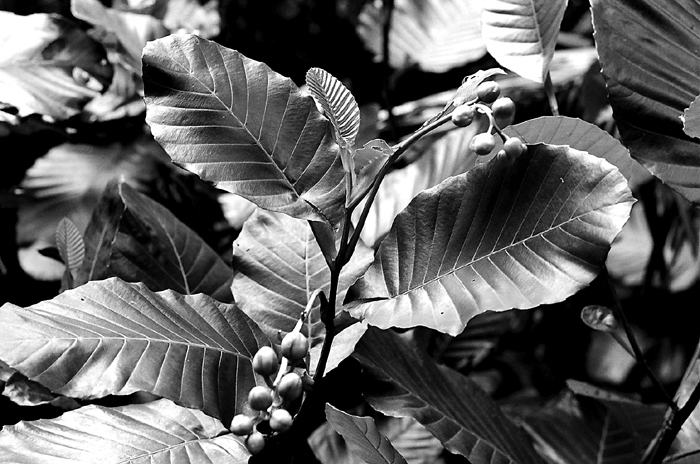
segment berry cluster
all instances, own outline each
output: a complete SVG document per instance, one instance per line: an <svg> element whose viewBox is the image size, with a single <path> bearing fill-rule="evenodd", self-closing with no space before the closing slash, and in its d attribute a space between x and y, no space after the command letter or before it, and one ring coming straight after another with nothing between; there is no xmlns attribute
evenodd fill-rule
<svg viewBox="0 0 700 464"><path fill-rule="evenodd" d="M498 155L514 158L524 153L527 149L526 145L518 138L507 136L500 130L513 122L515 113L515 105L511 98L505 97L500 97L500 86L493 80L480 83L476 90L477 98L461 105L454 109L451 116L452 122L459 127L465 127L471 124L478 112L485 115L489 118L489 127L487 131L474 136L470 142L469 148L481 157L487 155L496 147L496 141L491 132L496 132L503 140L503 148L499 150Z"/></svg>
<svg viewBox="0 0 700 464"><path fill-rule="evenodd" d="M257 413L254 417L244 414L238 414L233 418L230 429L234 434L247 437L245 443L247 448L251 454L257 454L261 452L265 445L266 436L284 432L290 429L293 423L293 416L288 410L290 405L302 396L304 385L301 375L295 371L295 366L301 363L307 356L309 349L308 339L298 330L294 330L286 335L281 341L281 350L282 358L281 362L275 350L268 346L263 346L255 354L252 362L254 371L265 379L267 386L261 385L252 388L249 393L248 402L251 409ZM270 378L276 373L274 383Z"/></svg>

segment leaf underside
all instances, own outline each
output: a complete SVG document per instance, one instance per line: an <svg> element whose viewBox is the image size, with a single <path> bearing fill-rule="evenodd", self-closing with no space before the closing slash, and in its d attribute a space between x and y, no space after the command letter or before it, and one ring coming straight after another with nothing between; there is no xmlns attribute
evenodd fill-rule
<svg viewBox="0 0 700 464"><path fill-rule="evenodd" d="M352 147L360 126L360 110L354 98L348 89L336 78L321 68L311 68L306 75L306 82L309 89L323 108L325 115L329 120L340 138L346 146Z"/></svg>

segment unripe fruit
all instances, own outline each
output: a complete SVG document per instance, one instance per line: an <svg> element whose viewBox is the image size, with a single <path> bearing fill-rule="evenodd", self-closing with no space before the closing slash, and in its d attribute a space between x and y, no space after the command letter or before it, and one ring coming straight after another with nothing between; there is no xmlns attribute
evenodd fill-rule
<svg viewBox="0 0 700 464"><path fill-rule="evenodd" d="M487 133L481 133L474 136L471 140L469 146L477 155L482 156L487 155L494 149L495 145L495 139L491 134Z"/></svg>
<svg viewBox="0 0 700 464"><path fill-rule="evenodd" d="M289 332L283 339L281 343L281 351L284 357L285 357L291 361L298 361L306 357L309 349L309 343L307 338L299 332Z"/></svg>
<svg viewBox="0 0 700 464"><path fill-rule="evenodd" d="M275 410L271 413L270 420L270 427L273 431L278 432L284 432L290 429L293 423L293 419L291 415L287 410L281 408Z"/></svg>
<svg viewBox="0 0 700 464"><path fill-rule="evenodd" d="M524 153L527 149L526 145L519 139L515 137L509 137L504 143L503 150L507 156L511 158L515 158L519 156Z"/></svg>
<svg viewBox="0 0 700 464"><path fill-rule="evenodd" d="M250 434L253 429L254 423L254 419L244 414L237 414L232 420L230 427L231 432L236 435L241 436Z"/></svg>
<svg viewBox="0 0 700 464"><path fill-rule="evenodd" d="M459 127L465 127L469 125L473 121L475 114L475 108L471 105L464 104L459 106L455 109L451 115L452 122Z"/></svg>
<svg viewBox="0 0 700 464"><path fill-rule="evenodd" d="M480 100L485 103L493 103L497 99L500 94L500 88L499 84L493 81L485 81L478 85L477 90L477 95Z"/></svg>
<svg viewBox="0 0 700 464"><path fill-rule="evenodd" d="M277 355L272 347L266 346L262 346L256 353L253 359L253 370L257 373L264 376L270 376L276 372L279 366Z"/></svg>
<svg viewBox="0 0 700 464"><path fill-rule="evenodd" d="M294 372L290 372L282 377L277 387L277 394L283 399L287 401L294 401L302 394L302 380L300 376Z"/></svg>
<svg viewBox="0 0 700 464"><path fill-rule="evenodd" d="M495 101L492 106L492 112L497 125L501 128L503 128L513 123L515 112L515 105L512 99L505 97L504 98L500 98Z"/></svg>
<svg viewBox="0 0 700 464"><path fill-rule="evenodd" d="M268 387L262 386L256 386L250 390L248 399L251 408L258 411L263 411L270 407L273 401L272 391Z"/></svg>
<svg viewBox="0 0 700 464"><path fill-rule="evenodd" d="M255 431L248 436L245 442L246 447L250 453L254 455L260 453L264 449L265 445L265 439L263 435L259 432Z"/></svg>

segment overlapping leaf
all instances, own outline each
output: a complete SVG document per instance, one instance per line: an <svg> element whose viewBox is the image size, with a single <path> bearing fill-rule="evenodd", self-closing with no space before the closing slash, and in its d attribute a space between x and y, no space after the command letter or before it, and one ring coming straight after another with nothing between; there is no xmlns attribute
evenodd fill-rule
<svg viewBox="0 0 700 464"><path fill-rule="evenodd" d="M0 309L0 323L3 328L3 336L0 340L0 358L12 367L56 393L78 398L97 398L111 394L124 395L143 390L168 398L184 406L200 409L228 424L234 414L244 410L248 392L256 383L251 363L253 355L266 339L254 323L234 306L220 303L205 295L183 296L171 291L153 293L142 284L130 284L114 278L103 281L92 282L30 307L23 309L8 303Z"/></svg>
<svg viewBox="0 0 700 464"><path fill-rule="evenodd" d="M696 97L700 88L700 57L691 45L700 42L700 30L696 27L700 19L700 4L692 0L619 0L609 1L593 0L592 5L596 44L613 112L624 143L630 150L632 155L653 174L695 203L700 202L700 141L691 138L683 132L682 114Z"/></svg>
<svg viewBox="0 0 700 464"><path fill-rule="evenodd" d="M700 97L696 97L687 109L685 108L682 119L684 132L691 137L700 138Z"/></svg>
<svg viewBox="0 0 700 464"><path fill-rule="evenodd" d="M250 455L242 441L231 434L221 422L198 411L180 407L167 400L163 399L151 403L109 408L98 406L90 406L66 413L59 418L25 422L5 428L0 434L0 462L23 464L93 463L98 462L108 463L147 462L157 464L197 464L211 462L226 464L242 464L248 462Z"/></svg>
<svg viewBox="0 0 700 464"><path fill-rule="evenodd" d="M344 197L343 168L330 129L330 123L319 113L311 96L302 94L292 82L269 69L265 64L248 59L239 53L192 35L177 34L149 43L144 51L144 78L147 109L147 120L155 137L173 159L204 178L265 208L305 219L337 224L343 212Z"/></svg>
<svg viewBox="0 0 700 464"><path fill-rule="evenodd" d="M461 454L474 464L529 463L540 462L523 434L510 422L489 396L467 378L447 368L438 368L434 361L402 341L396 334L370 328L358 344L355 355L373 378L370 389L365 389L364 396L373 408L387 415L413 417L430 430L450 452Z"/></svg>
<svg viewBox="0 0 700 464"><path fill-rule="evenodd" d="M544 82L553 56L560 26L567 4L566 0L495 0L484 3L482 15L483 35L488 51L501 65L522 76L537 82Z"/></svg>
<svg viewBox="0 0 700 464"><path fill-rule="evenodd" d="M338 143L352 148L360 126L360 110L351 92L336 78L321 68L311 68L306 74L306 83L309 89L324 110L325 115L330 121L337 134Z"/></svg>
<svg viewBox="0 0 700 464"><path fill-rule="evenodd" d="M352 289L356 302L347 307L350 314L380 328L426 326L453 335L460 333L470 318L483 311L533 307L542 304L561 301L589 283L596 275L607 254L610 244L628 218L633 199L623 176L612 165L601 159L569 148L540 144L529 146L528 152L511 162L505 157L499 157L464 174L453 177L418 195L396 219L388 235L382 242L373 264Z"/></svg>

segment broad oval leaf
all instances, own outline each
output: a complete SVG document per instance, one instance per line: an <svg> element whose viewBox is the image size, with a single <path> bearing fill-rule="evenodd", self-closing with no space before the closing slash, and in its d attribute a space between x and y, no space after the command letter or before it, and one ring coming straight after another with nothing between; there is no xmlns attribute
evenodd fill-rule
<svg viewBox="0 0 700 464"><path fill-rule="evenodd" d="M263 208L306 219L337 224L342 216L345 192L339 149L331 134L329 122L319 113L311 96L302 94L292 81L274 72L264 64L247 58L237 52L192 35L177 34L149 43L144 50L144 80L148 122L156 139L176 162L223 188L246 198Z"/></svg>
<svg viewBox="0 0 700 464"><path fill-rule="evenodd" d="M612 165L601 159L567 147L540 144L528 146L528 152L511 162L505 157L497 157L487 164L478 166L467 173L453 177L418 195L397 218L376 254L374 263L352 289L354 298L360 300L348 306L350 314L380 328L426 326L453 335L461 333L471 316L489 310L522 309L560 301L587 285L596 275L607 254L610 244L627 220L634 200L623 176Z"/></svg>
<svg viewBox="0 0 700 464"><path fill-rule="evenodd" d="M306 74L306 83L312 94L320 104L324 111L325 115L330 121L337 135L336 139L339 144L348 147L352 147L360 128L360 110L352 94L339 80L323 69L317 68L311 68Z"/></svg>
<svg viewBox="0 0 700 464"><path fill-rule="evenodd" d="M482 15L482 31L488 51L501 65L526 78L537 82L544 83L554 52L560 26L567 4L567 0L492 0L484 3Z"/></svg>
<svg viewBox="0 0 700 464"><path fill-rule="evenodd" d="M700 56L692 45L700 42L700 30L696 27L700 19L700 4L693 0L616 0L610 1L592 0L592 9L596 44L611 106L624 144L630 149L632 155L648 170L694 203L700 203L700 141L693 139L684 133L681 118L684 111L696 97L700 88Z"/></svg>
<svg viewBox="0 0 700 464"><path fill-rule="evenodd" d="M205 295L183 296L171 291L153 293L142 284L129 284L115 278L89 283L26 309L7 304L0 308L0 323L3 328L3 336L0 340L0 359L29 378L62 395L86 399L97 398L112 394L125 395L138 391L147 391L170 399L184 406L200 409L228 424L234 415L245 410L248 391L257 383L252 368L252 358L259 347L267 343L267 339L252 321L233 305L222 304Z"/></svg>
<svg viewBox="0 0 700 464"><path fill-rule="evenodd" d="M695 138L700 138L700 96L695 98L688 108L685 109L682 118L684 132L688 135Z"/></svg>
<svg viewBox="0 0 700 464"><path fill-rule="evenodd" d="M221 422L198 411L180 407L165 398L154 402L110 408L99 406L89 406L66 413L59 418L25 422L4 428L0 435L0 462L23 464L35 464L39 462L47 464L78 463L121 463L148 462L156 464L197 464L205 462L213 462L225 464L247 464L250 454L242 441L231 434Z"/></svg>
<svg viewBox="0 0 700 464"><path fill-rule="evenodd" d="M406 460L396 450L385 436L381 434L372 418L355 416L344 412L326 403L325 413L327 419L331 425L349 444L350 449L368 464L406 464Z"/></svg>
<svg viewBox="0 0 700 464"><path fill-rule="evenodd" d="M503 413L492 399L479 387L467 378L448 368L440 367L430 358L416 348L405 343L394 333L370 327L358 344L354 355L373 378L364 391L365 398L373 408L387 415L398 417L411 416L431 431L449 451L463 455L473 463L505 464L509 463L532 464L540 462L524 435Z"/></svg>

